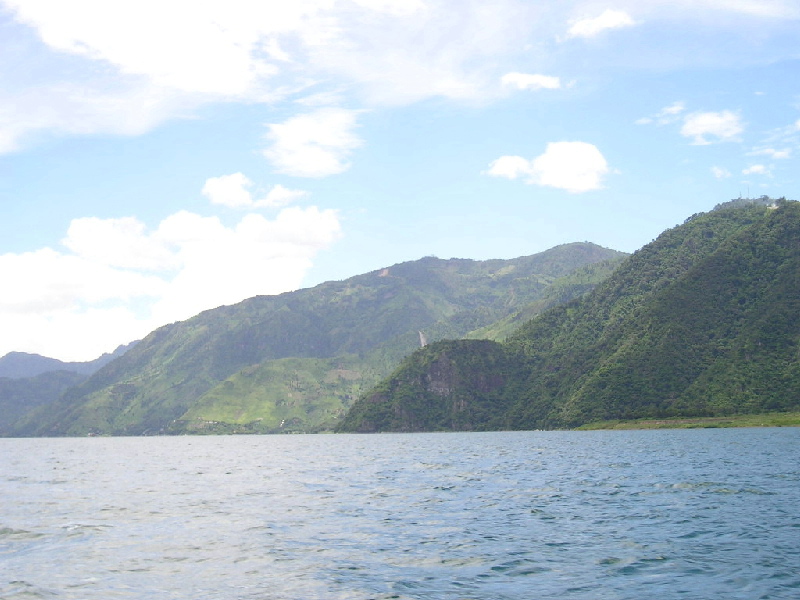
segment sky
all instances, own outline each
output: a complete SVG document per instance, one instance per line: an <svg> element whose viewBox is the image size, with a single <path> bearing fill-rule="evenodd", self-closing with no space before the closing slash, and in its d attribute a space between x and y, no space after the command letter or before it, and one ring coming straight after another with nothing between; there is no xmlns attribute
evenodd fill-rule
<svg viewBox="0 0 800 600"><path fill-rule="evenodd" d="M19 350L66 360L89 360L174 321L260 294L278 294L428 256L486 259L530 255L564 243L587 241L631 253L688 217L735 197L800 197L800 2L796 0L297 0L0 0L0 355Z"/></svg>

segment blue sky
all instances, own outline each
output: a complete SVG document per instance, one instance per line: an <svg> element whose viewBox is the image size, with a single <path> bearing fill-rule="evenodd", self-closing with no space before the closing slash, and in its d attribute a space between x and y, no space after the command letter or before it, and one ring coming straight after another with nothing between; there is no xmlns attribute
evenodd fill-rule
<svg viewBox="0 0 800 600"><path fill-rule="evenodd" d="M258 294L275 294L429 255L481 259L526 256L562 243L588 241L630 253L693 214L740 195L800 198L800 4L795 0L550 1L494 0L328 0L195 2L179 0L0 0L0 279L0 355L13 350L84 361L146 334L155 327Z"/></svg>

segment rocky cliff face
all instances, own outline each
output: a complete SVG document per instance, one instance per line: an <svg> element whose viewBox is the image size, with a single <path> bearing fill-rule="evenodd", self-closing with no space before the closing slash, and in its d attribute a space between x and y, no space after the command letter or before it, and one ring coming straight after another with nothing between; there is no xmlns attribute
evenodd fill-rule
<svg viewBox="0 0 800 600"><path fill-rule="evenodd" d="M344 431L375 432L391 430L398 431L471 430L482 429L505 409L500 400L506 381L505 373L497 367L503 363L505 351L501 345L487 340L463 340L458 343L459 351L453 352L455 342L449 341L435 343L408 358L388 386L380 386L361 402L358 409L350 413L340 429Z"/></svg>

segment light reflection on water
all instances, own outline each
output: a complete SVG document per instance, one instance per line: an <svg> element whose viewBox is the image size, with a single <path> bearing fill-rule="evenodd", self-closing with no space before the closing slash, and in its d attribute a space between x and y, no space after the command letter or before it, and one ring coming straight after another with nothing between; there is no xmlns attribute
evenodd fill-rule
<svg viewBox="0 0 800 600"><path fill-rule="evenodd" d="M798 598L800 588L800 429L732 429L718 430L615 432L525 432L446 434L49 439L0 439L0 598L115 599L119 598L266 599L456 599L567 598L571 599L712 598Z"/></svg>

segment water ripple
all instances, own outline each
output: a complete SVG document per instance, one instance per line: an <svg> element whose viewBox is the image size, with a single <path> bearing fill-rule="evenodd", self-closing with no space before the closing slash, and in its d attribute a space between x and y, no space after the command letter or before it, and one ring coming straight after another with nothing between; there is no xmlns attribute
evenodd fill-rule
<svg viewBox="0 0 800 600"><path fill-rule="evenodd" d="M0 467L0 493L15 500L0 511L0 598L119 599L299 599L504 600L514 598L628 600L656 597L702 600L800 597L800 468L800 435L797 429L751 430L455 434L38 440L0 440L6 461Z"/></svg>

